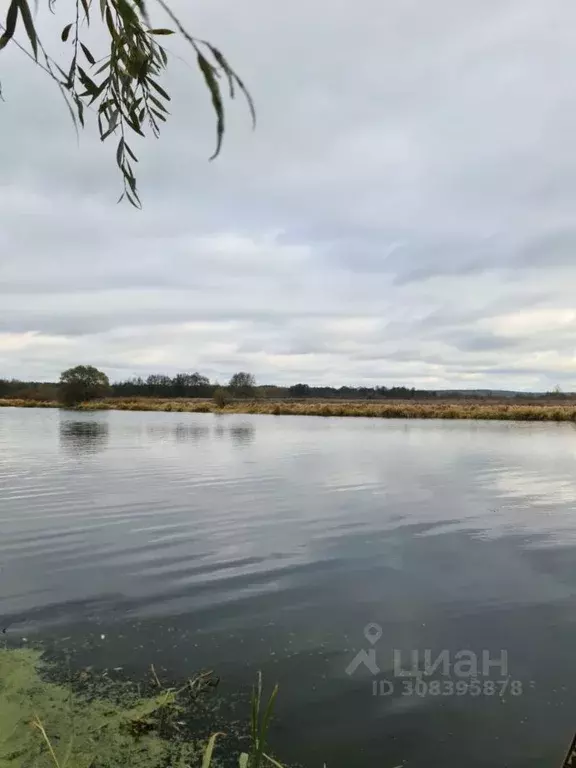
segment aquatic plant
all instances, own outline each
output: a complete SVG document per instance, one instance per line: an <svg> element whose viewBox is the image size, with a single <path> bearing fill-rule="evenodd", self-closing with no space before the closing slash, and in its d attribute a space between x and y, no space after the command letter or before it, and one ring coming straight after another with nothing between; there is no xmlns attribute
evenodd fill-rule
<svg viewBox="0 0 576 768"><path fill-rule="evenodd" d="M198 767L207 768L222 761L215 753L227 734L217 730L206 739L195 735L190 704L212 684L209 672L187 681L180 688L164 687L152 666L152 680L156 690L144 697L137 686L119 683L111 694L101 678L85 690L48 678L39 651L24 649L12 650L0 649L0 768L104 768L127 765L131 768ZM248 731L249 749L236 757L239 768L261 768L264 762L283 768L268 752L267 739L277 691L275 686L267 702L263 703L262 678L260 674L251 699L251 719Z"/></svg>

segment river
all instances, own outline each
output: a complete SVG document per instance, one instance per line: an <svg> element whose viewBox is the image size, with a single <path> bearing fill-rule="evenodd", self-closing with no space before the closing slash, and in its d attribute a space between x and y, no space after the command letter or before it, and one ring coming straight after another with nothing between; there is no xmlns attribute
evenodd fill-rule
<svg viewBox="0 0 576 768"><path fill-rule="evenodd" d="M209 667L220 674L223 697L247 690L261 669L266 684L280 683L277 719L270 735L277 755L286 761L331 768L387 766L558 766L576 727L576 430L571 424L425 421L127 412L92 413L0 408L0 612L8 641L15 644L45 640L74 648L78 663L142 673L152 664L175 679ZM413 660L425 674L410 678Z"/></svg>

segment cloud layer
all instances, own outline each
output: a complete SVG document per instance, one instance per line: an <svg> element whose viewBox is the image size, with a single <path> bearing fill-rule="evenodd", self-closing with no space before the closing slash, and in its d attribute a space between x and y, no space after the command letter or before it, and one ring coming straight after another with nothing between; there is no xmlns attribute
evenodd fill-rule
<svg viewBox="0 0 576 768"><path fill-rule="evenodd" d="M0 211L0 376L49 379L76 362L96 364L115 378L158 371L200 370L221 381L240 368L253 371L261 383L404 384L422 387L486 387L520 389L576 388L576 307L572 288L576 274L576 87L575 8L563 0L441 0L425 5L415 0L360 0L356 3L299 0L281 7L254 0L237 5L217 0L191 7L179 0L173 5L190 28L220 45L249 84L258 106L259 126L253 134L243 106L233 103L223 155L209 164L214 138L209 99L195 72L176 59L166 82L173 96L173 116L160 140L138 144L143 213L115 205L118 184L111 145L101 145L89 130L78 147L57 90L16 50L3 52L7 65L3 81ZM46 43L62 19L42 20Z"/></svg>

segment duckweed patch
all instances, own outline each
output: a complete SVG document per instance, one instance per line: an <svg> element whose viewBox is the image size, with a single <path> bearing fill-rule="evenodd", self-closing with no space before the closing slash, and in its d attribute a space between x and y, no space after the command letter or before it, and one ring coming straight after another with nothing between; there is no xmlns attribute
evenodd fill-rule
<svg viewBox="0 0 576 768"><path fill-rule="evenodd" d="M24 649L0 649L0 768L107 768L111 766L129 766L133 768L180 768L200 766L208 738L193 735L192 703L199 694L198 681L188 681L181 689L157 687L154 695L142 695L139 685L125 682L111 683L108 679L103 688L97 677L86 671L71 685L55 682L39 651Z"/></svg>

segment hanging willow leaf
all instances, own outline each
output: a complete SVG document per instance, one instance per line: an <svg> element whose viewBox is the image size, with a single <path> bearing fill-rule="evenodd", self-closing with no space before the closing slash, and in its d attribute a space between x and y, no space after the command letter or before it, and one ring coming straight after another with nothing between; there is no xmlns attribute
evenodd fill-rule
<svg viewBox="0 0 576 768"><path fill-rule="evenodd" d="M146 4L144 0L134 0L134 1L148 27L150 23Z"/></svg>
<svg viewBox="0 0 576 768"><path fill-rule="evenodd" d="M125 144L125 148L127 152L130 156L134 162L138 162L138 159L131 149L128 144Z"/></svg>
<svg viewBox="0 0 576 768"><path fill-rule="evenodd" d="M93 97L98 95L98 87L96 84L87 74L82 68L78 66L77 68L79 77L83 85L86 90L87 94Z"/></svg>
<svg viewBox="0 0 576 768"><path fill-rule="evenodd" d="M139 26L139 19L134 9L127 0L115 0L114 4L116 9L126 26Z"/></svg>
<svg viewBox="0 0 576 768"><path fill-rule="evenodd" d="M151 102L156 105L156 107L167 114L169 114L168 111L160 101L160 100L156 98L153 94L149 94L148 98L149 98Z"/></svg>
<svg viewBox="0 0 576 768"><path fill-rule="evenodd" d="M15 32L19 7L18 0L12 0L7 13L4 28L4 32L0 38L0 50L3 49L12 38Z"/></svg>
<svg viewBox="0 0 576 768"><path fill-rule="evenodd" d="M151 112L163 122L166 122L166 116L155 108L151 108Z"/></svg>
<svg viewBox="0 0 576 768"><path fill-rule="evenodd" d="M84 54L91 65L95 65L95 60L92 54L86 46L82 43L80 43L80 45Z"/></svg>
<svg viewBox="0 0 576 768"><path fill-rule="evenodd" d="M256 112L253 100L249 92L240 78L232 68L220 50L215 47L206 41L203 41L228 77L231 91L231 99L234 95L233 84L236 83L242 92L248 104L252 120L253 128L256 128Z"/></svg>
<svg viewBox="0 0 576 768"><path fill-rule="evenodd" d="M212 160L218 156L221 148L224 131L224 112L220 88L215 75L215 69L199 51L197 57L198 64L212 97L212 102L217 118L217 125L216 129L217 137L217 142L215 152L209 159Z"/></svg>
<svg viewBox="0 0 576 768"><path fill-rule="evenodd" d="M119 141L117 149L116 156L117 165L121 168L122 166L122 161L124 150L124 138L122 137Z"/></svg>
<svg viewBox="0 0 576 768"><path fill-rule="evenodd" d="M67 42L72 25L71 23L65 26L62 31L61 35L61 39L63 42Z"/></svg>
<svg viewBox="0 0 576 768"><path fill-rule="evenodd" d="M27 0L19 0L19 7L22 18L31 46L33 50L36 61L38 57L38 40L33 20Z"/></svg>
<svg viewBox="0 0 576 768"><path fill-rule="evenodd" d="M148 30L148 34L155 35L170 35L175 34L173 30L162 28L158 29L152 29Z"/></svg>
<svg viewBox="0 0 576 768"><path fill-rule="evenodd" d="M158 83L151 79L150 80L149 78L148 83L154 87L156 91L162 95L167 101L171 101L171 97L169 95Z"/></svg>
<svg viewBox="0 0 576 768"><path fill-rule="evenodd" d="M85 125L84 120L84 105L80 98L76 96L75 101L74 99L77 109L78 119L83 129Z"/></svg>
<svg viewBox="0 0 576 768"><path fill-rule="evenodd" d="M217 49L209 44L207 45L210 51L225 73L228 79L230 91L230 98L234 98L234 74L229 65L227 61L221 52Z"/></svg>
<svg viewBox="0 0 576 768"><path fill-rule="evenodd" d="M85 15L85 19L87 23L88 27L90 24L90 8L91 0L88 3L88 0L81 0Z"/></svg>

